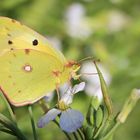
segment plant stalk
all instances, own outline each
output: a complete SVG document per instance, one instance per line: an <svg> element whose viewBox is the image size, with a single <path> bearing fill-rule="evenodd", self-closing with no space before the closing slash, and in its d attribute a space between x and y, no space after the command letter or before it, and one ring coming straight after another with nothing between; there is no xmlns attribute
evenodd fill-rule
<svg viewBox="0 0 140 140"><path fill-rule="evenodd" d="M38 140L38 139L37 135L36 130L34 119L33 117L32 106L29 105L28 108L29 113L31 121L32 128L34 139L34 140Z"/></svg>

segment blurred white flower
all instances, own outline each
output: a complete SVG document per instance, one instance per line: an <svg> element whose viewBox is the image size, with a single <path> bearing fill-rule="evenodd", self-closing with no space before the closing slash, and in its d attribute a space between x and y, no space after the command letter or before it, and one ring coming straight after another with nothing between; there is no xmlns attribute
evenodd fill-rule
<svg viewBox="0 0 140 140"><path fill-rule="evenodd" d="M91 30L85 20L85 9L83 5L78 3L75 3L71 5L66 12L66 25L68 34L73 37L80 38L85 38L89 36L91 34Z"/></svg>
<svg viewBox="0 0 140 140"><path fill-rule="evenodd" d="M110 0L111 2L115 4L123 2L123 0Z"/></svg>
<svg viewBox="0 0 140 140"><path fill-rule="evenodd" d="M86 93L91 96L95 96L98 97L99 101L103 100L102 99L102 94L100 86L100 83L98 75L96 75L97 72L93 62L87 62L83 63L80 73L82 74L82 78L87 81L86 85L85 90ZM103 65L99 64L98 65L100 69L107 84L108 85L109 85L111 81L111 77L108 70L103 67ZM88 75L88 73L95 73L95 75Z"/></svg>
<svg viewBox="0 0 140 140"><path fill-rule="evenodd" d="M108 21L108 27L109 31L113 32L122 30L130 21L130 20L127 15L126 15L120 11L111 11L108 18L109 18Z"/></svg>

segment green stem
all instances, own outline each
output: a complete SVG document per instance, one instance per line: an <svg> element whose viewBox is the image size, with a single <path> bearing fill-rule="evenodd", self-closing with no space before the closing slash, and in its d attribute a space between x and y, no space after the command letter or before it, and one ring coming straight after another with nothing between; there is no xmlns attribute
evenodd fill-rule
<svg viewBox="0 0 140 140"><path fill-rule="evenodd" d="M73 137L74 135L75 140L78 140L78 136L77 136L76 132L73 132Z"/></svg>
<svg viewBox="0 0 140 140"><path fill-rule="evenodd" d="M16 126L17 124L17 123L15 115L9 103L3 94L4 93L0 93L1 96L5 103L7 107L12 120L15 124Z"/></svg>
<svg viewBox="0 0 140 140"><path fill-rule="evenodd" d="M34 140L38 140L37 134L36 131L35 124L33 116L32 108L29 104L28 109L31 121L32 129L34 137Z"/></svg>
<svg viewBox="0 0 140 140"><path fill-rule="evenodd" d="M0 112L0 123L5 127L13 132L18 139L19 140L27 140L27 139L17 126L10 120L2 114Z"/></svg>
<svg viewBox="0 0 140 140"><path fill-rule="evenodd" d="M121 123L117 122L110 131L110 132L106 134L103 138L100 139L102 140L107 140L114 132L118 127L120 124Z"/></svg>
<svg viewBox="0 0 140 140"><path fill-rule="evenodd" d="M64 130L63 132L66 136L68 139L69 140L71 140L71 138L68 133L67 134ZM52 121L60 128L59 126L59 122L58 124L57 120Z"/></svg>
<svg viewBox="0 0 140 140"><path fill-rule="evenodd" d="M122 110L117 117L116 121L117 121L113 127L110 131L111 132L109 132L100 140L105 140L109 138L111 136L121 123L124 123L128 116L135 106L137 102L140 98L140 91L137 89L133 89L131 94L126 101L124 105Z"/></svg>
<svg viewBox="0 0 140 140"><path fill-rule="evenodd" d="M101 125L98 129L94 136L94 139L96 139L101 132L105 125L104 125L106 121L107 120L103 120L102 124Z"/></svg>
<svg viewBox="0 0 140 140"><path fill-rule="evenodd" d="M77 131L81 139L81 140L85 140L83 132L79 129Z"/></svg>
<svg viewBox="0 0 140 140"><path fill-rule="evenodd" d="M111 121L108 117L107 120L106 119L103 127L101 130L103 131L100 131L100 136L104 136L106 132L106 131L110 125Z"/></svg>
<svg viewBox="0 0 140 140"><path fill-rule="evenodd" d="M13 132L9 130L4 128L0 128L0 132L1 131L5 133L7 133L11 135L16 136L14 132L13 134Z"/></svg>

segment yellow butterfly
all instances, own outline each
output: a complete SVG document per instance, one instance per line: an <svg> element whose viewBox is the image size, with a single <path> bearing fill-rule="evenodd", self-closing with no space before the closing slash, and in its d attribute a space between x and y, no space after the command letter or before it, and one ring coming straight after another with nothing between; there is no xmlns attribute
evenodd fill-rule
<svg viewBox="0 0 140 140"><path fill-rule="evenodd" d="M7 98L8 98L9 102L15 106L21 106L29 104L32 104L37 101L43 97L49 92L55 89L60 85L68 81L73 77L80 67L76 62L72 61L67 61L61 52L51 47L48 42L47 39L31 29L17 21L6 17L0 17L0 67L1 65L0 72L0 89Z"/></svg>

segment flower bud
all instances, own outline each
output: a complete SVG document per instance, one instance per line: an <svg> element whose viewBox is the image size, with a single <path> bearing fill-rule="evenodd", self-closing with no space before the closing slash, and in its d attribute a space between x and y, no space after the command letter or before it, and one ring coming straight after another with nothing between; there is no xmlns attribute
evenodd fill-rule
<svg viewBox="0 0 140 140"><path fill-rule="evenodd" d="M96 113L96 126L98 129L101 125L103 121L104 115L103 111L101 107L99 107Z"/></svg>
<svg viewBox="0 0 140 140"><path fill-rule="evenodd" d="M94 124L94 108L90 105L88 109L88 111L86 117L86 118L88 125L93 126Z"/></svg>
<svg viewBox="0 0 140 140"><path fill-rule="evenodd" d="M140 100L140 90L137 89L133 89L135 90L132 90L132 92L130 96L126 101L121 112L119 114L117 118L117 121L121 123L124 123L131 111L132 111L138 100L139 98Z"/></svg>

